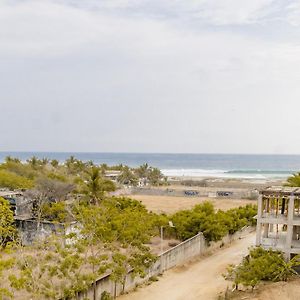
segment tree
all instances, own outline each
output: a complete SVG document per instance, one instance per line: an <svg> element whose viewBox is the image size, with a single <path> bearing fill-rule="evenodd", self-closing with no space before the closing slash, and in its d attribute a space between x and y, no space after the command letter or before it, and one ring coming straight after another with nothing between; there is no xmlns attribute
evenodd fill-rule
<svg viewBox="0 0 300 300"><path fill-rule="evenodd" d="M35 156L34 156L29 159L27 159L27 163L34 169L36 170L41 164L41 161Z"/></svg>
<svg viewBox="0 0 300 300"><path fill-rule="evenodd" d="M12 172L4 170L0 170L0 187L3 187L8 188L13 190L18 189L25 189L32 188L34 184L33 185L33 181L22 176L16 174Z"/></svg>
<svg viewBox="0 0 300 300"><path fill-rule="evenodd" d="M55 168L57 168L59 164L59 161L55 159L51 160L50 164Z"/></svg>
<svg viewBox="0 0 300 300"><path fill-rule="evenodd" d="M63 182L61 180L53 179L45 177L41 177L36 180L36 185L35 189L41 194L49 201L60 202L58 201L66 200L67 195L73 191L75 187L74 185L69 183Z"/></svg>
<svg viewBox="0 0 300 300"><path fill-rule="evenodd" d="M295 174L294 174L290 177L287 179L287 185L293 187L300 187L300 172L299 172Z"/></svg>
<svg viewBox="0 0 300 300"><path fill-rule="evenodd" d="M175 231L178 238L182 240L185 240L202 231L207 242L219 240L227 234L232 234L248 224L250 226L255 224L254 216L256 215L257 211L256 206L249 205L242 207L231 209L225 212L221 211L216 212L211 202L203 202L202 204L196 205L192 210L185 210L177 212L170 217L174 224L176 224Z"/></svg>
<svg viewBox="0 0 300 300"><path fill-rule="evenodd" d="M229 265L228 272L225 277L232 280L238 289L239 283L245 286L249 286L253 289L259 282L264 281L285 281L294 274L297 274L293 268L300 265L299 259L299 255L294 257L293 259L288 262L285 261L283 253L279 251L269 250L265 250L260 247L251 248L248 256L246 256L238 266Z"/></svg>
<svg viewBox="0 0 300 300"><path fill-rule="evenodd" d="M9 156L5 157L5 163L9 163L13 162L14 163L19 163L17 164L21 163L20 159L11 157L12 156Z"/></svg>
<svg viewBox="0 0 300 300"><path fill-rule="evenodd" d="M41 177L37 179L35 189L27 190L24 194L26 197L32 200L33 210L33 215L37 220L38 228L39 228L41 220L48 217L53 220L62 221L66 219L67 213L63 209L65 208L64 204L58 205L53 204L58 203L66 199L68 194L73 191L75 186L72 184L66 183L56 180L51 179L46 177Z"/></svg>
<svg viewBox="0 0 300 300"><path fill-rule="evenodd" d="M137 201L126 198L113 197L103 201L100 206L80 206L76 208L76 216L78 222L81 226L80 234L84 237L83 241L88 253L90 253L90 261L94 263L92 266L92 272L95 278L108 268L111 270L111 278L117 284L119 281L123 286L125 290L125 279L129 270L133 268L132 276L140 275L143 276L145 270L155 261L156 257L150 253L150 249L144 246L150 239L153 233L152 215L147 212L146 208ZM109 260L102 254L107 254L111 259Z"/></svg>
<svg viewBox="0 0 300 300"><path fill-rule="evenodd" d="M160 185L162 182L163 176L161 172L158 168L150 168L147 178L148 178L150 184L154 186Z"/></svg>
<svg viewBox="0 0 300 300"><path fill-rule="evenodd" d="M41 165L45 166L49 164L49 159L44 157L45 158L42 158L41 162L40 160L41 164Z"/></svg>
<svg viewBox="0 0 300 300"><path fill-rule="evenodd" d="M41 218L50 221L56 222L63 223L67 222L70 218L70 216L66 206L66 203L63 201L55 203L56 202L47 202L42 204L41 211Z"/></svg>
<svg viewBox="0 0 300 300"><path fill-rule="evenodd" d="M13 173L14 175L18 175L27 178L25 179L33 180L35 177L37 173L37 170L34 170L29 164L25 164L21 163L18 159L7 159L4 163L0 165L0 169Z"/></svg>
<svg viewBox="0 0 300 300"><path fill-rule="evenodd" d="M135 175L130 169L131 168L127 167L128 166L124 167L120 175L118 176L117 181L122 184L136 186L138 183L138 179Z"/></svg>
<svg viewBox="0 0 300 300"><path fill-rule="evenodd" d="M115 186L113 182L109 180L105 179L101 176L100 169L96 167L92 167L89 171L86 172L86 179L82 181L81 188L81 192L87 196L88 200L91 204L99 204L102 199L104 198L105 192L110 192L115 190Z"/></svg>
<svg viewBox="0 0 300 300"><path fill-rule="evenodd" d="M14 225L14 221L13 212L10 207L10 205L8 201L1 197L0 198L0 250L5 248L8 242L13 241L16 239L17 235L17 231Z"/></svg>
<svg viewBox="0 0 300 300"><path fill-rule="evenodd" d="M135 170L136 175L140 178L147 178L149 170L149 165L146 163L140 166L136 169Z"/></svg>
<svg viewBox="0 0 300 300"><path fill-rule="evenodd" d="M82 161L77 159L73 156L70 156L65 162L65 166L66 166L69 173L72 174L77 174L81 172L85 169L86 165Z"/></svg>

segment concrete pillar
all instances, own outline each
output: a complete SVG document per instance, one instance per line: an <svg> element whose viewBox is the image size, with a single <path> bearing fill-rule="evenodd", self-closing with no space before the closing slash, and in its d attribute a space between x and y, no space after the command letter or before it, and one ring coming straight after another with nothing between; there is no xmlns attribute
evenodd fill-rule
<svg viewBox="0 0 300 300"><path fill-rule="evenodd" d="M261 243L262 225L261 222L262 215L262 211L263 199L262 194L259 194L258 199L258 208L257 219L256 236L256 246L259 246Z"/></svg>
<svg viewBox="0 0 300 300"><path fill-rule="evenodd" d="M289 259L290 255L290 250L292 245L293 233L293 226L294 208L294 200L295 198L293 194L292 193L289 199L288 210L288 217L287 230L286 241L285 250L287 258Z"/></svg>

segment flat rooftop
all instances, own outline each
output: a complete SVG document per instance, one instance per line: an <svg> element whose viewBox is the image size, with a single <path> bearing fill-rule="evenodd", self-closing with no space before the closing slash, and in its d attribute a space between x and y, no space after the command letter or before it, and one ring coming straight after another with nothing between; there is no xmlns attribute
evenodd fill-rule
<svg viewBox="0 0 300 300"><path fill-rule="evenodd" d="M22 192L8 191L0 191L0 197L9 197L13 196L22 195Z"/></svg>
<svg viewBox="0 0 300 300"><path fill-rule="evenodd" d="M271 195L278 196L289 196L292 194L295 196L300 196L300 187L289 187L277 186L274 186L265 188L264 189L259 191L260 194L267 196L273 196Z"/></svg>

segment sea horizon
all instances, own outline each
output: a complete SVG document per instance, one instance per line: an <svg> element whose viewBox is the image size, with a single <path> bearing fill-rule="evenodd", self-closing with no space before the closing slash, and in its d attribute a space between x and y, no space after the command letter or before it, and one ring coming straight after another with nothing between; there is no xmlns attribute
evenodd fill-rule
<svg viewBox="0 0 300 300"><path fill-rule="evenodd" d="M300 170L300 155L294 154L244 154L198 153L161 153L105 152L80 152L24 151L2 151L0 154L0 160L2 163L7 156L17 157L23 161L33 156L40 158L56 159L62 162L71 156L73 156L83 161L87 161L91 160L96 164L118 165L119 164L127 165L131 167L136 167L142 164L147 163L151 166L161 169L163 174L168 176L205 177L228 178L253 179L284 179L296 172Z"/></svg>

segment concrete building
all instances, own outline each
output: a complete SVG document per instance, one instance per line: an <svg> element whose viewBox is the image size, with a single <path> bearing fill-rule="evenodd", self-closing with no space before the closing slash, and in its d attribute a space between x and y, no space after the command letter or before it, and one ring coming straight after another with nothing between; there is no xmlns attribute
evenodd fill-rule
<svg viewBox="0 0 300 300"><path fill-rule="evenodd" d="M257 225L256 240L256 245L261 246L266 249L271 249L283 251L285 253L286 259L290 259L295 255L300 253L300 188L288 187L269 187L259 192L258 203Z"/></svg>

